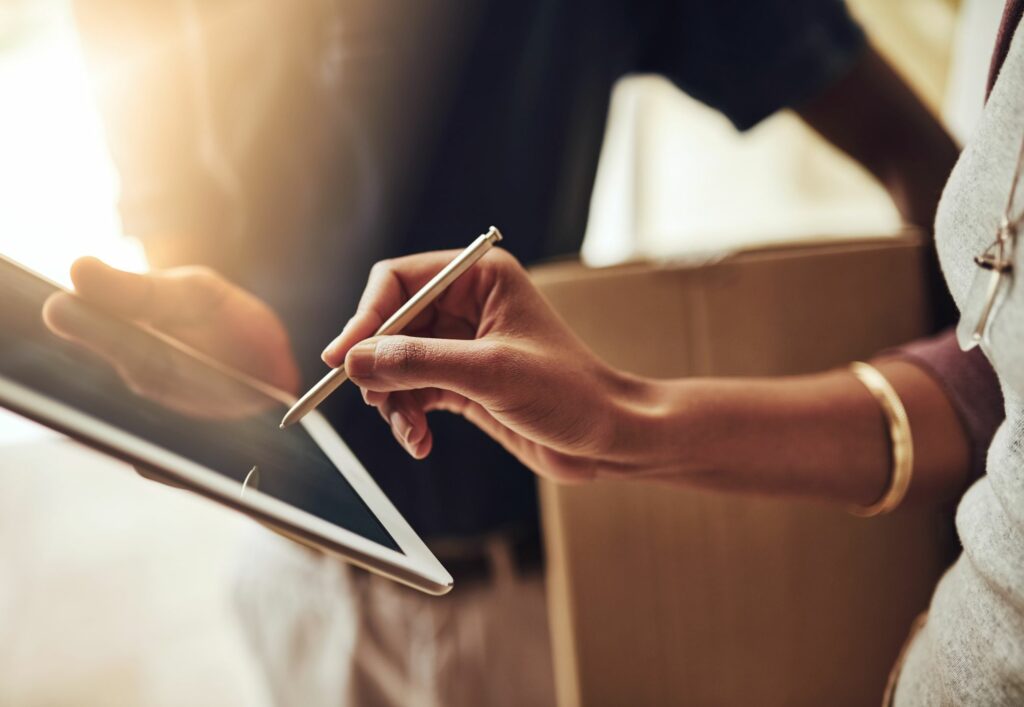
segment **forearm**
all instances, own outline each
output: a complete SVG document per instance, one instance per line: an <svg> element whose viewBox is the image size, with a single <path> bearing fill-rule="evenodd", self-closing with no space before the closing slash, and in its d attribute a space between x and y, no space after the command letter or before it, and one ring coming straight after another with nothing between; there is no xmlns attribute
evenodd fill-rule
<svg viewBox="0 0 1024 707"><path fill-rule="evenodd" d="M848 74L812 100L796 109L800 117L827 140L858 162L874 176L888 192L905 222L921 227L930 237L936 209L947 178L958 157L959 149L941 124L900 76L869 46L860 60ZM933 306L935 331L956 321L957 312L943 280L934 248L929 246L929 289Z"/></svg>
<svg viewBox="0 0 1024 707"><path fill-rule="evenodd" d="M749 379L686 379L675 381L646 381L639 383L638 402L628 414L635 459L642 460L628 475L729 491L814 498L844 504L870 505L882 496L889 482L892 464L888 429L881 408L861 382L845 369L818 374L783 378ZM875 362L899 394L909 415L914 442L914 477L906 503L939 504L956 497L964 489L969 465L967 436L939 384L915 365L897 360Z"/></svg>
<svg viewBox="0 0 1024 707"><path fill-rule="evenodd" d="M848 74L812 100L796 109L800 117L827 140L865 167L886 188L905 221L931 229L935 210L947 177L960 152L950 135L909 86L873 48L868 47L861 59Z"/></svg>

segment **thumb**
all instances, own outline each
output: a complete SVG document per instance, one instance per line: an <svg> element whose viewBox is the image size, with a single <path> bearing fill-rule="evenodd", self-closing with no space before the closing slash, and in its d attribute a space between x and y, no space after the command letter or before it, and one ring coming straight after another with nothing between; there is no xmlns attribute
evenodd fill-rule
<svg viewBox="0 0 1024 707"><path fill-rule="evenodd" d="M95 258L86 257L78 260L72 265L71 276L77 294L87 301L110 313L126 318L157 325L192 322L208 315L213 306L224 299L228 288L225 282L207 269L199 267L186 267L150 274L138 274L116 269Z"/></svg>
<svg viewBox="0 0 1024 707"><path fill-rule="evenodd" d="M107 311L129 318L137 318L147 310L152 300L154 284L150 276L127 272L112 267L94 257L83 257L74 262L71 269L71 279L79 296Z"/></svg>
<svg viewBox="0 0 1024 707"><path fill-rule="evenodd" d="M504 350L505 345L479 340L435 339L395 335L370 338L353 347L344 359L347 375L360 387L377 392L430 388L438 388L455 392L473 400L492 399L501 393L500 387L508 383L510 378L497 372L496 368L504 368L510 357Z"/></svg>

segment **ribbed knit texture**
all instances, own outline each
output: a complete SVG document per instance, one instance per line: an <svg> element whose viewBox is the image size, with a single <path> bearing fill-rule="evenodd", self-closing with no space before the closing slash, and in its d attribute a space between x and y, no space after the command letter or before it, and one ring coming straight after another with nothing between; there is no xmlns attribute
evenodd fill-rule
<svg viewBox="0 0 1024 707"><path fill-rule="evenodd" d="M956 514L957 529L964 549L961 556L940 582L933 597L926 624L914 640L900 674L895 695L896 707L948 705L1024 706L1024 390L1011 390L1002 379L1008 366L1024 367L1024 247L1019 246L1015 266L1016 283L998 315L1003 335L996 343L995 368L1002 381L1007 417L993 439L987 458L986 474L964 495ZM944 271L955 300L962 306L977 270L971 259L993 240L1002 215L1024 131L1024 36L1017 32L977 130L949 180L937 217L936 235ZM1024 204L1024 187L1020 187L1016 199L1018 214Z"/></svg>

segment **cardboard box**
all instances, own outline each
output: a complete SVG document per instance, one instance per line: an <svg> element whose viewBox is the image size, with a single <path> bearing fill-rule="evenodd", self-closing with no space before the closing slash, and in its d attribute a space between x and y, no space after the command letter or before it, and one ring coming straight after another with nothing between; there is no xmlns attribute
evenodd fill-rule
<svg viewBox="0 0 1024 707"><path fill-rule="evenodd" d="M602 482L573 488L544 483L542 500L559 705L578 705L878 705L890 669L914 617L926 607L934 585L951 558L952 526L950 513L905 511L872 520L857 519L834 507L803 502L740 496L639 483ZM746 252L703 267L632 265L590 271L574 262L536 268L534 278L551 302L590 346L615 366L655 377L788 374L826 369L923 335L926 321L922 251L916 238L911 236L838 241Z"/></svg>

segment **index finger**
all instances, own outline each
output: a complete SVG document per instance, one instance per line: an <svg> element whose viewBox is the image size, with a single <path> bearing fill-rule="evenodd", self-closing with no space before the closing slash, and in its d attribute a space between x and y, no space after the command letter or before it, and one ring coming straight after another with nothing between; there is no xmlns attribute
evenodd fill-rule
<svg viewBox="0 0 1024 707"><path fill-rule="evenodd" d="M447 250L412 255L378 262L372 269L355 315L347 322L342 331L325 349L322 355L323 361L334 368L342 365L349 350L356 344L375 335L383 323L441 270L463 251L457 250ZM464 300L479 277L485 261L481 260L477 265L453 283L439 299ZM434 315L433 309L427 308L407 325L406 329L413 330L425 326Z"/></svg>

